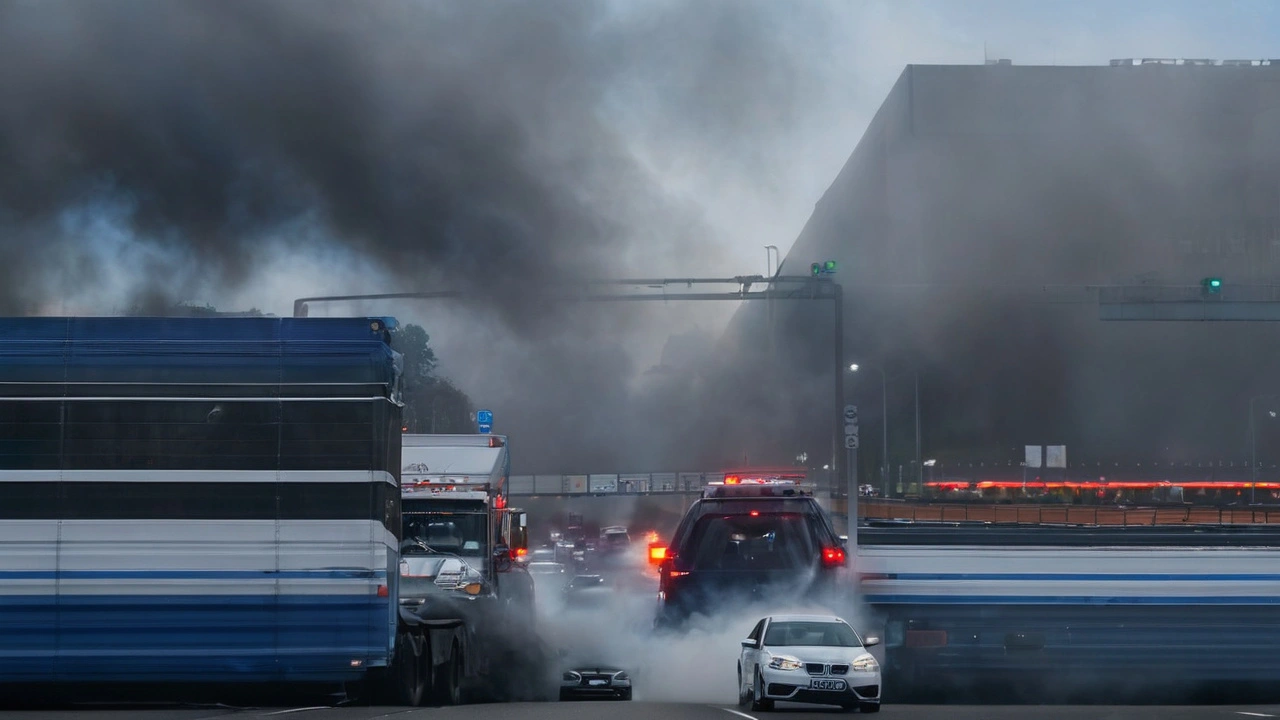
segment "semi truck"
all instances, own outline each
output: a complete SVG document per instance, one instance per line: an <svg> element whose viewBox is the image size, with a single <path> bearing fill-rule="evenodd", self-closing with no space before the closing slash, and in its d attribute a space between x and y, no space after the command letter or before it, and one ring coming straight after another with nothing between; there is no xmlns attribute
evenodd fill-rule
<svg viewBox="0 0 1280 720"><path fill-rule="evenodd" d="M401 606L433 627L456 628L457 650L460 680L480 700L539 699L557 678L546 674L550 663L537 635L533 579L518 559L527 548L527 515L506 505L510 462L506 436L479 434L471 435L407 435L403 436L401 578ZM432 658L438 673L445 668L443 655Z"/></svg>
<svg viewBox="0 0 1280 720"><path fill-rule="evenodd" d="M460 702L469 630L463 619L421 613L401 603L402 538L400 356L394 351L394 318L49 318L0 318L0 688L24 696L43 688L85 683L130 684L326 684L366 698L411 705Z"/></svg>

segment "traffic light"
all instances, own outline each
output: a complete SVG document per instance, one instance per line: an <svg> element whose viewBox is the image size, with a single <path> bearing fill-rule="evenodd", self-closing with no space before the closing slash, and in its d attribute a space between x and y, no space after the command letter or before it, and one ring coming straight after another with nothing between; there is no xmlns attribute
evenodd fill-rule
<svg viewBox="0 0 1280 720"><path fill-rule="evenodd" d="M1222 280L1219 278L1211 277L1202 279L1202 286L1205 291L1209 293L1218 293L1222 286Z"/></svg>
<svg viewBox="0 0 1280 720"><path fill-rule="evenodd" d="M837 263L833 260L828 260L824 262L815 262L811 264L811 272L813 277L817 277L834 274L837 269Z"/></svg>

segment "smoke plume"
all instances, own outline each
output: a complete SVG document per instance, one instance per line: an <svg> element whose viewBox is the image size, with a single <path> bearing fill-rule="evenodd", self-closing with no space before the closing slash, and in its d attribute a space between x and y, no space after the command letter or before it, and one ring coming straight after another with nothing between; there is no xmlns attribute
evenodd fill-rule
<svg viewBox="0 0 1280 720"><path fill-rule="evenodd" d="M717 252L692 206L666 196L616 127L646 121L685 146L718 137L737 148L788 120L786 112L759 109L795 107L800 69L791 48L769 32L771 13L764 4L657 4L625 13L606 2L486 3L388 2L373 8L335 2L181 2L130 0L112 4L6 3L0 10L0 137L0 252L7 275L0 310L20 313L48 303L52 288L80 295L115 286L132 300L187 299L193 289L220 296L261 277L262 263L288 253L304 256L334 245L386 272L401 289L441 284L498 298L514 327L524 327L545 309L515 302L516 289L627 270L637 255L673 267ZM107 275L121 268L130 276L121 284Z"/></svg>

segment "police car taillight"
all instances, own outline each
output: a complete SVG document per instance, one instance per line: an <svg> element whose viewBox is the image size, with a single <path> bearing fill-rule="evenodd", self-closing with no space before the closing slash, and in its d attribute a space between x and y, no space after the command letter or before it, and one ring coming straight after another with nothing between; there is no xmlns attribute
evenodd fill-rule
<svg viewBox="0 0 1280 720"><path fill-rule="evenodd" d="M844 549L839 547L827 547L822 549L822 561L824 566L840 566L846 563L846 554Z"/></svg>

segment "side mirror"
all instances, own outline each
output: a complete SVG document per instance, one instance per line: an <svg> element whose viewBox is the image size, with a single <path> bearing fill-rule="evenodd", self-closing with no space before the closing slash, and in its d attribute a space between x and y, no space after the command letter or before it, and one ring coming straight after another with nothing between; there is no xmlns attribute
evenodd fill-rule
<svg viewBox="0 0 1280 720"><path fill-rule="evenodd" d="M495 546L493 553L493 557L495 568L498 572L504 572L510 569L513 563L510 549L506 544Z"/></svg>
<svg viewBox="0 0 1280 720"><path fill-rule="evenodd" d="M741 646L745 648L749 648L753 649L757 648L757 641L748 638L741 641Z"/></svg>
<svg viewBox="0 0 1280 720"><path fill-rule="evenodd" d="M863 643L865 647L872 647L877 645L881 643L881 638L874 636L869 636L864 639L864 643Z"/></svg>

